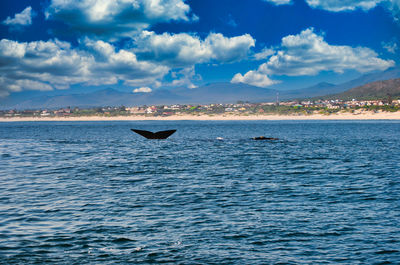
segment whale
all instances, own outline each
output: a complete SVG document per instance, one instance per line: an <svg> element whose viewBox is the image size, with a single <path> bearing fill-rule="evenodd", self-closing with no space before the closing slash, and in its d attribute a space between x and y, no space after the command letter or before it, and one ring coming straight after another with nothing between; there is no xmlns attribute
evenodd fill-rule
<svg viewBox="0 0 400 265"><path fill-rule="evenodd" d="M130 129L134 132L146 138L147 139L166 139L174 133L177 131L175 130L169 130L154 132L144 130L132 129Z"/></svg>
<svg viewBox="0 0 400 265"><path fill-rule="evenodd" d="M256 140L279 140L279 138L270 137L260 136L258 137L254 137L251 139Z"/></svg>

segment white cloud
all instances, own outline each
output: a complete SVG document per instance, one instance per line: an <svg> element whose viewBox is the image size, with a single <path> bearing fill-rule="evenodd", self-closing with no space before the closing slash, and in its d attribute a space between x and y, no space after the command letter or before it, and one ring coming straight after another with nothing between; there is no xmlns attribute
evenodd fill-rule
<svg viewBox="0 0 400 265"><path fill-rule="evenodd" d="M387 42L382 42L382 45L385 50L390 53L395 54L398 48L398 46L396 42L391 42L385 43Z"/></svg>
<svg viewBox="0 0 400 265"><path fill-rule="evenodd" d="M266 48L264 48L261 52L257 53L256 52L253 56L255 60L262 60L266 59L275 53L276 52L272 49Z"/></svg>
<svg viewBox="0 0 400 265"><path fill-rule="evenodd" d="M132 91L135 93L148 93L152 92L152 89L148 87L139 87L141 88L137 88Z"/></svg>
<svg viewBox="0 0 400 265"><path fill-rule="evenodd" d="M306 0L309 6L313 8L317 8L322 9L329 11L335 12L346 11L351 11L356 9L369 10L375 7L380 3L385 1L387 0Z"/></svg>
<svg viewBox="0 0 400 265"><path fill-rule="evenodd" d="M394 61L380 59L374 50L364 47L357 47L333 45L328 44L321 36L314 33L313 29L309 28L296 35L291 35L287 36L282 39L281 48L276 55L272 56L267 62L260 66L260 70L266 73L276 75L287 75L291 76L310 75L315 75L322 71L333 71L337 73L342 73L346 70L352 69L362 73L377 70L384 70L394 65Z"/></svg>
<svg viewBox="0 0 400 265"><path fill-rule="evenodd" d="M160 62L178 67L183 67L192 65L196 63L202 63L209 60L211 56L211 52L202 42L198 37L190 35L186 33L174 34L165 33L158 35L153 32L144 31L135 41L137 47L136 52L141 58Z"/></svg>
<svg viewBox="0 0 400 265"><path fill-rule="evenodd" d="M197 86L192 83L192 80L201 80L201 76L195 73L195 68L193 65L192 67L188 67L176 72L172 72L171 75L174 79L171 84L164 84L168 86L179 87L186 87L190 89L196 88Z"/></svg>
<svg viewBox="0 0 400 265"><path fill-rule="evenodd" d="M394 18L397 22L400 22L400 0L389 0L384 2L384 6L391 12Z"/></svg>
<svg viewBox="0 0 400 265"><path fill-rule="evenodd" d="M240 36L229 38L217 33L210 33L206 39L202 40L198 37L186 33L174 34L165 33L158 35L153 32L144 31L135 41L137 55L144 59L161 62L170 66L184 68L189 67L195 64L209 62L213 60L219 63L227 63L241 60L247 58L250 48L255 46L255 41L251 36L247 34Z"/></svg>
<svg viewBox="0 0 400 265"><path fill-rule="evenodd" d="M34 15L34 11L32 10L31 6L26 7L21 13L15 14L14 18L8 17L7 18L7 19L2 22L7 25L18 26L27 26L32 24L32 16Z"/></svg>
<svg viewBox="0 0 400 265"><path fill-rule="evenodd" d="M233 27L237 27L238 25L237 23L231 14L229 14L227 20L225 20L226 25Z"/></svg>
<svg viewBox="0 0 400 265"><path fill-rule="evenodd" d="M104 38L113 39L123 36L129 37L155 23L162 22L167 22L172 20L179 21L188 21L197 19L193 16L189 18L190 8L183 0L92 0L52 0L46 12L47 19L53 19L62 21L68 25L73 29L86 35L100 36Z"/></svg>
<svg viewBox="0 0 400 265"><path fill-rule="evenodd" d="M16 90L16 91L20 91L20 89L25 88L28 90L50 91L53 90L53 87L45 83L40 82L32 80L28 80L24 79L25 80L16 80L14 86L10 86Z"/></svg>
<svg viewBox="0 0 400 265"><path fill-rule="evenodd" d="M264 1L272 3L276 5L280 5L291 4L292 2L292 0L264 0Z"/></svg>
<svg viewBox="0 0 400 265"><path fill-rule="evenodd" d="M255 41L249 34L245 34L240 36L228 38L218 33L211 33L205 40L205 46L211 50L212 54L212 58L219 62L232 62L239 61L246 58L248 54L250 48L255 46Z"/></svg>
<svg viewBox="0 0 400 265"><path fill-rule="evenodd" d="M37 90L48 90L54 87L65 87L66 84L73 83L83 82L85 73L87 73L87 69L90 59L89 57L82 56L70 48L69 44L57 41L51 41L45 42L41 41L25 43L21 43L5 39L1 39L0 44L0 90L6 91Z"/></svg>
<svg viewBox="0 0 400 265"><path fill-rule="evenodd" d="M248 71L244 76L239 73L238 73L232 78L231 83L245 83L251 85L260 87L264 87L264 88L274 84L278 82L272 80L266 75L262 73L260 73L256 71Z"/></svg>
<svg viewBox="0 0 400 265"><path fill-rule="evenodd" d="M136 56L133 52L121 49L117 53L114 46L104 41L94 41L87 39L84 44L94 56L94 63L90 65L89 69L92 75L97 76L112 76L111 81L116 79L125 81L126 84L134 86L139 86L146 85L152 82L168 73L169 69L168 67L144 61L138 61ZM87 82L95 85L104 83L101 79L99 84L96 78L93 78Z"/></svg>
<svg viewBox="0 0 400 265"><path fill-rule="evenodd" d="M380 59L374 50L364 47L356 47L335 45L331 45L326 42L323 37L314 33L313 29L309 28L296 35L290 35L282 38L281 48L255 71L251 71L243 76L236 74L233 80L244 82L251 84L253 79L258 83L261 77L257 74L262 74L266 76L271 75L303 76L308 75L315 75L323 71L332 71L338 73L342 73L347 70L355 70L362 73L377 70L384 70L395 65L394 61Z"/></svg>
<svg viewBox="0 0 400 265"><path fill-rule="evenodd" d="M155 83L170 71L168 67L148 62L138 61L134 53L122 49L118 51L111 44L101 41L94 41L87 39L82 45L81 49L72 49L69 43L54 40L23 43L4 39L0 41L0 86L1 94L8 94L9 92L25 90L49 90L54 88L61 89L67 88L72 84L100 85L101 84L114 84L122 80L126 85L139 86Z"/></svg>
<svg viewBox="0 0 400 265"><path fill-rule="evenodd" d="M136 46L131 49L116 49L114 45L104 41L87 38L81 40L79 48L73 48L69 43L56 40L27 42L20 42L4 39L0 41L0 89L2 95L12 92L32 89L36 90L65 89L73 84L90 85L96 85L115 84L120 81L129 86L140 87L159 87L163 78L173 69L182 69L176 72L174 79L169 85L177 86L196 87L192 82L202 78L195 74L194 64L210 62L227 63L246 58L255 41L250 35L246 35L229 38L225 37L221 34L212 33L204 40L188 34L167 34L157 35L152 32L144 31L141 37L137 39Z"/></svg>
<svg viewBox="0 0 400 265"><path fill-rule="evenodd" d="M381 5L387 9L391 12L395 20L399 22L400 18L400 0L306 0L309 6L316 8L325 10L333 12L352 11L359 9L367 11L376 7L376 6Z"/></svg>

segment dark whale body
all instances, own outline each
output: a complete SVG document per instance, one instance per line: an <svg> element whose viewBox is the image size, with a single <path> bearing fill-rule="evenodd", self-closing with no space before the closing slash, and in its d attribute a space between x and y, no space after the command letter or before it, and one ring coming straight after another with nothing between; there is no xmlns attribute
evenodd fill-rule
<svg viewBox="0 0 400 265"><path fill-rule="evenodd" d="M262 136L257 137L251 138L254 140L279 140L279 138L268 137Z"/></svg>

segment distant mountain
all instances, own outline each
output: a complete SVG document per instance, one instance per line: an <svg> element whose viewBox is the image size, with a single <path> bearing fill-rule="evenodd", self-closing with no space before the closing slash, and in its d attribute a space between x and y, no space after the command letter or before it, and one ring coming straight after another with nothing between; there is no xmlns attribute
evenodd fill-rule
<svg viewBox="0 0 400 265"><path fill-rule="evenodd" d="M381 81L372 82L365 85L356 87L341 93L333 95L326 96L322 98L329 99L338 99L347 100L356 99L360 100L379 99L386 99L390 96L392 98L400 98L400 78L396 78L398 79L393 79Z"/></svg>
<svg viewBox="0 0 400 265"><path fill-rule="evenodd" d="M171 104L190 104L213 103L234 103L240 100L247 101L266 101L275 100L277 90L266 89L244 84L218 83L213 83L195 89L179 88L170 90L164 89L156 90L149 93L130 93L118 91L110 88L85 94L76 94L49 96L34 97L18 101L14 100L10 106L3 102L0 106L1 109L51 109L65 107L69 106L74 107L81 107L120 106L154 105Z"/></svg>
<svg viewBox="0 0 400 265"><path fill-rule="evenodd" d="M174 93L182 96L188 99L188 103L234 103L238 101L248 101L252 102L259 101L272 101L276 99L277 90L262 88L249 85L241 83L236 84L225 82L217 83L208 84L204 86L192 89L178 89L172 90Z"/></svg>
<svg viewBox="0 0 400 265"><path fill-rule="evenodd" d="M106 106L113 105L113 103L117 102L124 99L125 93L121 92L111 89L107 89L85 94L73 94L65 95L47 96L35 97L28 99L23 100L14 105L13 108L20 109L40 109L50 108L48 109L57 108L70 106L77 107L85 107Z"/></svg>
<svg viewBox="0 0 400 265"><path fill-rule="evenodd" d="M281 100L300 99L310 97L321 96L333 93L336 91L336 85L324 82L322 82L313 86L300 89L283 91L279 91L280 95L279 95Z"/></svg>
<svg viewBox="0 0 400 265"><path fill-rule="evenodd" d="M359 86L361 86L372 82L391 79L400 78L400 67L394 67L382 72L366 74L358 78L341 84L335 85L324 82L318 84L313 86L301 89L289 90L280 92L280 99L284 100L295 99L313 98L321 96L337 94Z"/></svg>
<svg viewBox="0 0 400 265"><path fill-rule="evenodd" d="M338 90L343 90L341 91L337 91L336 93L342 92L347 90L353 88L364 85L365 84L377 81L387 80L391 79L400 78L400 67L394 67L382 72L367 74L362 76L358 78L342 84L338 85Z"/></svg>
<svg viewBox="0 0 400 265"><path fill-rule="evenodd" d="M313 86L300 89L279 91L278 90L262 88L240 83L239 84L225 83L212 83L193 89L189 89L184 87L169 89L159 89L149 93L131 93L119 91L110 88L87 93L45 96L38 96L39 92L28 97L23 97L17 93L5 99L0 100L0 109L52 109L70 106L78 107L123 106L153 105L188 104L229 103L234 103L238 101L261 102L268 102L275 101L279 92L279 100L284 100L312 98L338 94L350 89L364 85L371 82L389 79L400 78L400 68L393 68L383 72L364 75L358 78L342 84L335 85L324 82L317 84Z"/></svg>

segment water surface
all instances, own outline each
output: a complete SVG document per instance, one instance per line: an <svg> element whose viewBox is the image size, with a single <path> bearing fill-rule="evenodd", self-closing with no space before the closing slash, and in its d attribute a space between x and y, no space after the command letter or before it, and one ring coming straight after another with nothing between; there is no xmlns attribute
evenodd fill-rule
<svg viewBox="0 0 400 265"><path fill-rule="evenodd" d="M0 123L0 263L98 264L137 263L209 264L400 264L400 121L197 121L135 122L34 122ZM168 140L147 140L131 132L130 128L157 130L178 129ZM279 137L280 141L254 141L249 138L260 135Z"/></svg>

